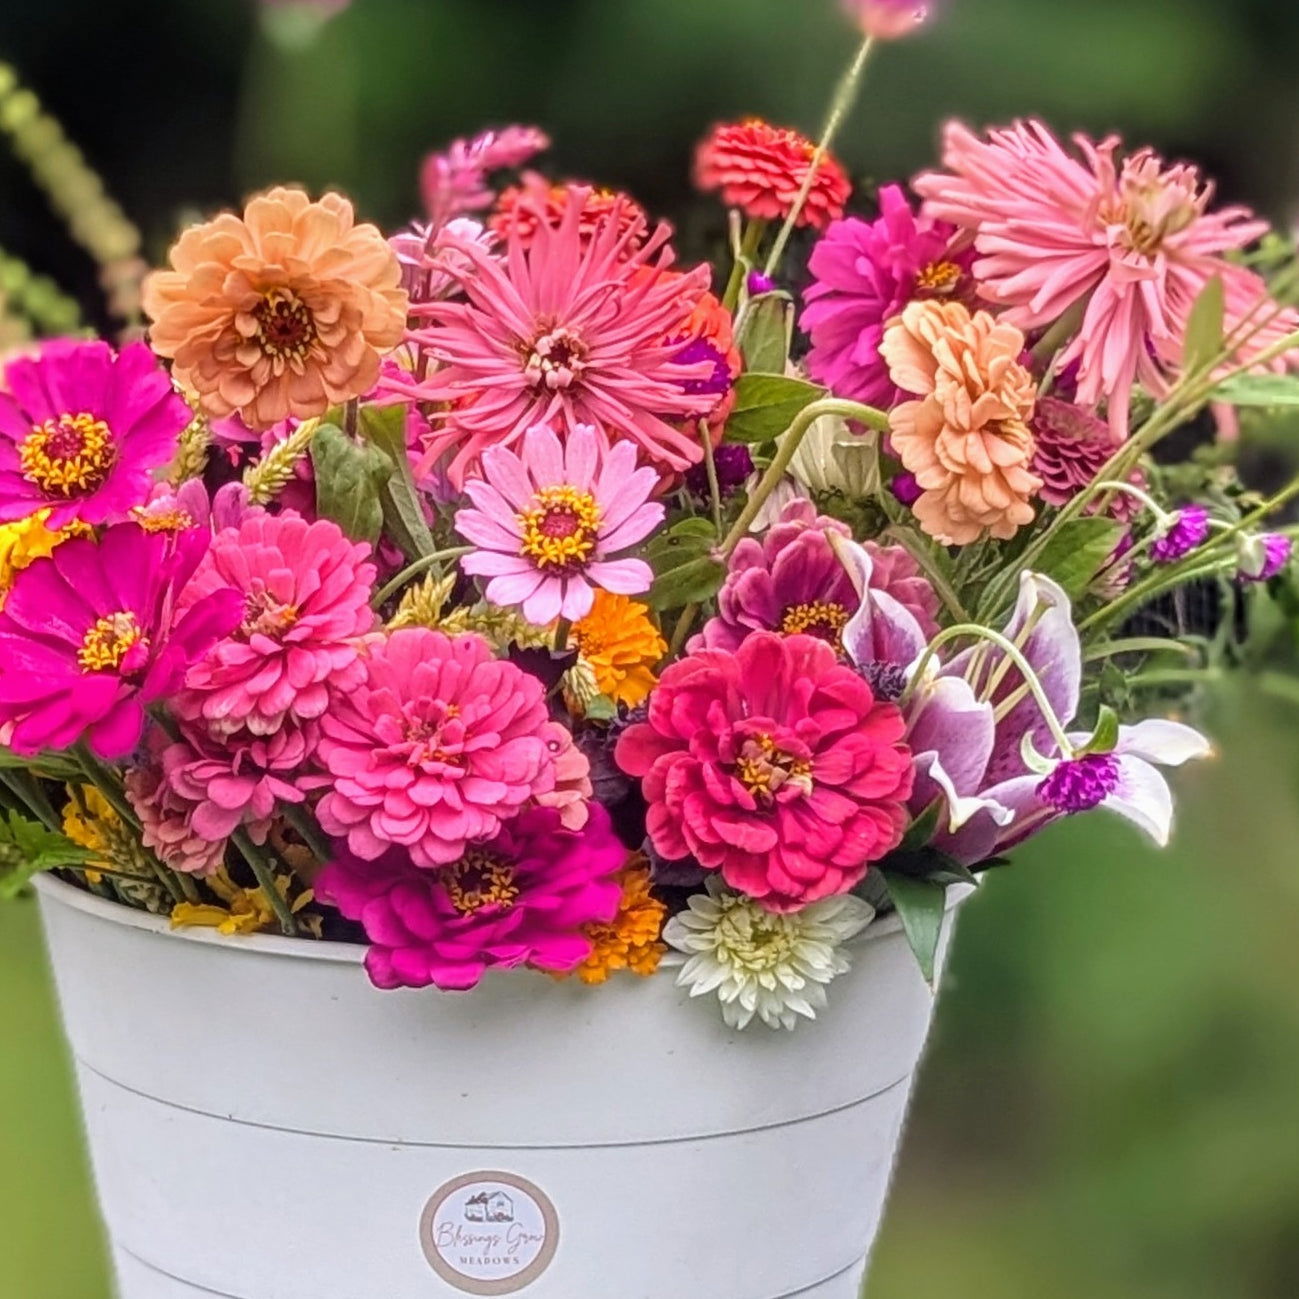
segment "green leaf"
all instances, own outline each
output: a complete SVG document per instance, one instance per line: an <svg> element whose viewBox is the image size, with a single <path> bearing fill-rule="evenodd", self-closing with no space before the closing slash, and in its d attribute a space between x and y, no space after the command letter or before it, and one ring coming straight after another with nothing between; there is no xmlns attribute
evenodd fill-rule
<svg viewBox="0 0 1299 1299"><path fill-rule="evenodd" d="M312 440L311 453L316 482L317 511L320 516L335 521L351 539L376 544L381 533L384 519L380 491L392 475L393 465L387 454L377 446L355 441L335 425L323 425Z"/></svg>
<svg viewBox="0 0 1299 1299"><path fill-rule="evenodd" d="M1098 723L1092 737L1084 748L1079 751L1079 756L1112 754L1116 748L1119 740L1119 716L1109 705L1101 705Z"/></svg>
<svg viewBox="0 0 1299 1299"><path fill-rule="evenodd" d="M1206 285L1194 304L1188 320L1183 357L1183 367L1188 373L1209 364L1221 355L1225 340L1226 299L1224 282L1222 276L1215 276Z"/></svg>
<svg viewBox="0 0 1299 1299"><path fill-rule="evenodd" d="M940 797L934 800L912 824L906 834L898 851L904 854L913 854L926 847L937 833L944 805L944 799Z"/></svg>
<svg viewBox="0 0 1299 1299"><path fill-rule="evenodd" d="M1054 579L1072 599L1081 596L1113 554L1124 532L1124 526L1117 521L1102 517L1089 517L1071 521L1059 529L1034 565L1035 571Z"/></svg>
<svg viewBox="0 0 1299 1299"><path fill-rule="evenodd" d="M794 304L787 294L771 293L752 299L741 339L741 347L747 372L780 375L784 373L789 359L794 321Z"/></svg>
<svg viewBox="0 0 1299 1299"><path fill-rule="evenodd" d="M607 696L602 694L596 696L585 706L584 713L587 720L592 721L612 721L618 716L617 704Z"/></svg>
<svg viewBox="0 0 1299 1299"><path fill-rule="evenodd" d="M90 854L67 838L23 817L16 812L9 812L6 818L0 819L0 901L9 901L17 897L35 876L45 871L74 866L84 866L92 860Z"/></svg>
<svg viewBox="0 0 1299 1299"><path fill-rule="evenodd" d="M727 440L757 445L774 441L789 428L802 410L825 395L823 388L802 380L771 373L745 373L736 384L736 403L726 429Z"/></svg>
<svg viewBox="0 0 1299 1299"><path fill-rule="evenodd" d="M386 530L408 559L414 560L436 552L437 546L425 516L419 492L415 484L408 453L406 425L409 409L406 405L391 406L363 406L358 414L361 435L389 457L392 472L379 491Z"/></svg>
<svg viewBox="0 0 1299 1299"><path fill-rule="evenodd" d="M719 590L726 573L725 564L715 555L720 540L711 520L697 517L683 520L655 538L646 551L646 558L657 577L647 599L651 607L658 609L674 608L707 600Z"/></svg>
<svg viewBox="0 0 1299 1299"><path fill-rule="evenodd" d="M1299 406L1299 375L1263 374L1249 374L1238 376L1222 383L1213 392L1211 400L1239 407L1253 407L1270 408ZM1295 344L1299 348L1299 336Z"/></svg>
<svg viewBox="0 0 1299 1299"><path fill-rule="evenodd" d="M941 884L888 871L883 873L891 899L902 922L907 938L927 983L932 985L935 979L937 957L946 905L946 887Z"/></svg>

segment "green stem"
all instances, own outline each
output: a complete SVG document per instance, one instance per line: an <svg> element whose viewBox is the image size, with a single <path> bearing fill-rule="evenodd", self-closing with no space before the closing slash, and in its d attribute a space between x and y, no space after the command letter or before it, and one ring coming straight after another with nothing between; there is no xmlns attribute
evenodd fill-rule
<svg viewBox="0 0 1299 1299"><path fill-rule="evenodd" d="M283 816L294 829L321 864L329 864L334 856L332 845L321 829L314 815L305 805L284 803L282 807Z"/></svg>
<svg viewBox="0 0 1299 1299"><path fill-rule="evenodd" d="M249 866L260 887L266 896L286 936L294 937L298 936L298 927L287 900L280 892L270 860L252 841L245 830L239 829L232 836L232 841Z"/></svg>
<svg viewBox="0 0 1299 1299"><path fill-rule="evenodd" d="M379 591L372 600L372 607L379 609L390 598L405 586L411 579L436 566L444 560L459 558L472 552L474 548L470 546L463 546L438 551L415 560L400 572Z"/></svg>
<svg viewBox="0 0 1299 1299"><path fill-rule="evenodd" d="M777 272L793 231L810 195L820 168L828 155L842 125L857 100L863 79L875 42L872 37L867 37L858 50L837 92L819 142L810 162L807 173L793 205L778 235L767 262L764 273L773 278Z"/></svg>
<svg viewBox="0 0 1299 1299"><path fill-rule="evenodd" d="M724 308L729 312L734 313L748 274L754 264L768 225L765 220L754 220L749 223L742 237L738 253L735 257L730 277L722 301Z"/></svg>
<svg viewBox="0 0 1299 1299"><path fill-rule="evenodd" d="M62 823L36 779L27 772L8 770L0 773L0 781L20 803L23 809L42 823L47 829L57 833L62 833Z"/></svg>
<svg viewBox="0 0 1299 1299"><path fill-rule="evenodd" d="M569 618L560 617L556 622L553 646L556 653L564 653L569 647L569 642L572 630L572 622Z"/></svg>
<svg viewBox="0 0 1299 1299"><path fill-rule="evenodd" d="M706 421L700 420L699 425L700 436L703 449L704 461L709 489L713 520L718 536L721 535L723 521L721 495L710 428Z"/></svg>
<svg viewBox="0 0 1299 1299"><path fill-rule="evenodd" d="M701 605L696 602L686 606L682 611L676 623L668 654L668 660L674 659L681 651L701 609Z"/></svg>
<svg viewBox="0 0 1299 1299"><path fill-rule="evenodd" d="M1098 662L1126 654L1151 654L1173 652L1189 658L1199 658L1199 652L1193 647L1177 641L1154 637L1132 637L1108 642L1088 648L1084 653L1084 662Z"/></svg>

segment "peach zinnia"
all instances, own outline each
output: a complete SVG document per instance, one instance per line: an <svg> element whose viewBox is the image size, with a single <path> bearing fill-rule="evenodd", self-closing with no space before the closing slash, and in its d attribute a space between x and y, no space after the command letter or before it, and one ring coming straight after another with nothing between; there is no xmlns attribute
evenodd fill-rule
<svg viewBox="0 0 1299 1299"><path fill-rule="evenodd" d="M150 340L157 354L173 359L175 380L198 395L206 413L219 418L237 414L259 431L289 417L308 419L370 390L378 379L381 356L401 343L408 306L397 258L375 225L356 223L351 203L333 193L314 203L300 190L277 188L249 201L242 218L228 212L185 231L170 252L171 269L152 273L144 285L144 309L153 321Z"/></svg>
<svg viewBox="0 0 1299 1299"><path fill-rule="evenodd" d="M896 385L919 398L897 406L890 416L892 448L923 491L913 508L922 529L943 544L965 545L988 533L1005 541L1035 517L1031 499L1044 485L1031 470L1036 445L1028 423L1034 412L1036 395L1032 374L1019 362L1026 343L1022 332L982 311L972 315L962 303L913 302L887 330L881 350Z"/></svg>

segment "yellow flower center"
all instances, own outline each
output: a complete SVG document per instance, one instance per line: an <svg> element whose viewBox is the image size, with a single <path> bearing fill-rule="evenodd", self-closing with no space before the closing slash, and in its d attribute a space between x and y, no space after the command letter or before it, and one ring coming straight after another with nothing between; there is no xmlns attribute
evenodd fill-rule
<svg viewBox="0 0 1299 1299"><path fill-rule="evenodd" d="M86 632L78 656L78 662L85 673L120 669L128 655L138 645L147 650L148 640L134 613L129 611L121 611L101 618Z"/></svg>
<svg viewBox="0 0 1299 1299"><path fill-rule="evenodd" d="M252 313L257 325L257 340L263 352L273 358L303 358L308 354L317 338L317 329L312 310L289 290L275 289L265 293Z"/></svg>
<svg viewBox="0 0 1299 1299"><path fill-rule="evenodd" d="M64 414L33 427L19 447L20 467L25 478L37 486L47 497L64 499L92 494L102 486L116 462L117 451L112 433L107 424L88 413Z"/></svg>
<svg viewBox="0 0 1299 1299"><path fill-rule="evenodd" d="M577 382L585 369L588 347L573 330L561 327L544 329L534 341L523 349L525 377L534 388L553 391L567 389Z"/></svg>
<svg viewBox="0 0 1299 1299"><path fill-rule="evenodd" d="M245 617L240 629L245 636L262 635L273 638L281 636L296 623L300 615L297 606L282 602L263 588L249 593L245 599Z"/></svg>
<svg viewBox="0 0 1299 1299"><path fill-rule="evenodd" d="M805 795L810 795L813 787L810 764L780 750L770 735L762 734L746 742L736 763L735 774L740 783L762 803L772 803L778 791L791 784Z"/></svg>
<svg viewBox="0 0 1299 1299"><path fill-rule="evenodd" d="M917 276L917 289L920 293L935 296L947 296L955 292L961 281L963 274L961 267L953 262L944 260L930 264L922 269Z"/></svg>
<svg viewBox="0 0 1299 1299"><path fill-rule="evenodd" d="M516 516L523 533L520 553L531 558L538 569L545 571L570 571L581 568L589 561L597 543L601 517L599 505L591 493L569 486L545 488L534 497L531 509Z"/></svg>
<svg viewBox="0 0 1299 1299"><path fill-rule="evenodd" d="M461 916L472 915L490 906L506 909L512 907L520 892L515 880L515 868L480 849L471 849L461 860L443 869L441 878L453 906Z"/></svg>
<svg viewBox="0 0 1299 1299"><path fill-rule="evenodd" d="M132 518L147 533L180 532L193 528L196 524L191 515L181 507L177 506L151 512L148 507L136 506L131 510Z"/></svg>
<svg viewBox="0 0 1299 1299"><path fill-rule="evenodd" d="M849 620L849 611L843 606L832 602L817 601L791 606L785 610L780 629L784 635L807 634L822 640L837 648L841 647L841 632Z"/></svg>

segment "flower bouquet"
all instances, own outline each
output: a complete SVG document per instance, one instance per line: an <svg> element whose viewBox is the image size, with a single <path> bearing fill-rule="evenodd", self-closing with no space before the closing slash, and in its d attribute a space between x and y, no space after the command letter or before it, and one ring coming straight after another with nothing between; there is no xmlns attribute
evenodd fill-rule
<svg viewBox="0 0 1299 1299"><path fill-rule="evenodd" d="M6 317L64 337L17 341L0 380L0 893L39 888L124 1299L534 1293L588 1299L617 1267L638 1295L855 1297L879 1215L956 908L1016 846L1064 817L1106 807L1166 843L1173 809L1163 769L1209 754L1209 743L1180 716L1267 600L1289 598L1290 532L1268 524L1299 488L1259 497L1233 471L1239 410L1299 401L1292 250L1243 209L1219 207L1195 168L1025 122L987 134L949 125L939 168L873 194L857 193L832 151L873 49L918 25L916 4L853 0L863 39L819 142L755 119L716 127L698 147L696 181L730 216L716 265L679 261L672 232L627 195L541 174L542 132L517 126L456 143L424 163L422 220L387 238L340 196L279 187L181 233L164 268L144 276L122 214L103 257L124 335L106 342L15 301ZM58 142L57 128L26 95L13 133ZM791 1223L808 1187L849 1212ZM53 196L87 191L39 169Z"/></svg>

